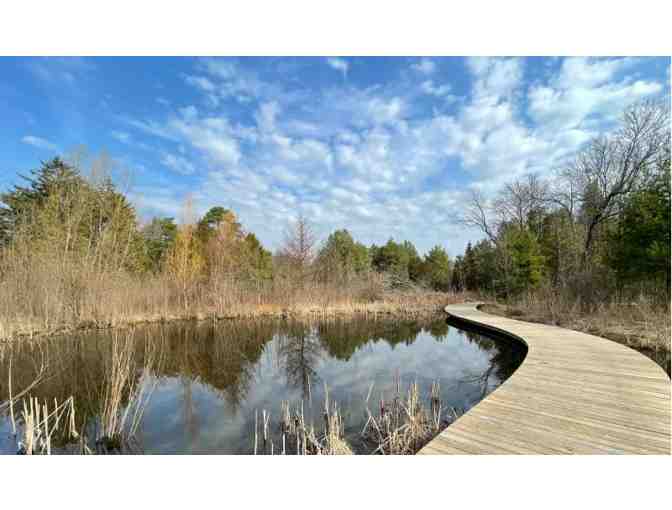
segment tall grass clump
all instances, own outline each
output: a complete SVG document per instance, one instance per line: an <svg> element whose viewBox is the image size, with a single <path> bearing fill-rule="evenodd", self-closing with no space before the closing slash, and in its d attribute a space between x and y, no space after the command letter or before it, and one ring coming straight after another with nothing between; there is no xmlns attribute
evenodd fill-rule
<svg viewBox="0 0 672 510"><path fill-rule="evenodd" d="M73 396L60 403L54 398L53 407L46 401L39 402L37 398L27 397L22 400L23 408L21 412L21 439L18 443L19 453L28 455L41 454L52 455L52 439L58 435L67 441L79 438L75 425L75 409Z"/></svg>
<svg viewBox="0 0 672 510"><path fill-rule="evenodd" d="M135 342L133 330L124 332L115 332L111 344L111 352L105 367L105 382L101 397L98 430L96 436L96 446L99 453L133 453L141 450L137 435L146 408L157 385L157 379L153 374L159 361L159 349L154 348L151 339L146 343L144 366L137 368L134 360Z"/></svg>
<svg viewBox="0 0 672 510"><path fill-rule="evenodd" d="M395 393L387 400L381 397L377 412L372 412L368 404L374 389L372 384L366 397L366 422L359 435L363 449L373 454L394 455L415 454L444 428L458 417L455 410L445 405L441 399L439 382L432 382L430 395L425 399L421 398L418 383L414 382L409 385L406 392L402 393L400 380L398 375L395 379ZM355 450L346 437L343 414L337 403L329 401L329 391L325 384L325 401L323 406L321 426L316 426L311 419L310 424L304 416L304 400L292 407L288 401L281 402L280 417L276 425L272 427L270 414L265 410L260 414L255 412L254 441L254 453L277 454L292 453L302 455L355 455Z"/></svg>
<svg viewBox="0 0 672 510"><path fill-rule="evenodd" d="M270 429L270 414L266 410L262 411L260 424L258 413L255 413L254 454L262 453L269 454L285 454L289 452L300 455L346 455L353 454L353 450L344 438L344 426L341 412L337 404L329 402L328 390L325 386L325 398L323 415L324 421L321 429L316 428L314 424L306 421L304 413L304 402L302 401L292 409L288 401L281 402L280 419L277 428L280 437L276 448Z"/></svg>
<svg viewBox="0 0 672 510"><path fill-rule="evenodd" d="M428 408L421 398L417 381L410 384L405 394L402 393L398 376L395 381L396 392L390 400L380 399L377 413L371 411L367 404L366 410L368 417L361 435L370 443L376 446L373 453L400 455L401 454L414 454L440 432L440 430L450 423L447 414L444 418L445 409L440 397L440 387L438 382L432 383ZM451 408L453 418L457 417L455 410Z"/></svg>

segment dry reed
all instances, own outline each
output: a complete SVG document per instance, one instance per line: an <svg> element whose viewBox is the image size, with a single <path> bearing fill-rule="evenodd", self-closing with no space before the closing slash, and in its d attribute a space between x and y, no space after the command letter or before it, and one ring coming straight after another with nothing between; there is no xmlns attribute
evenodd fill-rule
<svg viewBox="0 0 672 510"><path fill-rule="evenodd" d="M22 438L18 443L19 453L28 455L39 454L51 455L52 439L56 433L63 433L67 439L75 439L79 437L75 427L75 413L74 398L70 397L60 404L54 399L54 407L50 410L46 399L41 405L37 398L27 397L23 402L23 410L21 414L21 432ZM60 429L63 423L64 428Z"/></svg>
<svg viewBox="0 0 672 510"><path fill-rule="evenodd" d="M121 332L115 332L111 344L111 354L105 370L105 385L101 400L101 407L99 417L100 425L96 440L96 445L99 453L127 452L132 453L140 450L137 435L145 410L157 385L157 379L152 375L158 364L161 350L150 341L145 344L145 365L138 370L134 361L135 343L134 330Z"/></svg>
<svg viewBox="0 0 672 510"><path fill-rule="evenodd" d="M101 328L180 319L225 319L239 317L366 314L394 314L415 315L430 311L440 311L446 304L463 300L465 295L447 294L414 287L402 290L389 288L383 275L372 273L348 284L325 283L315 281L294 282L283 279L256 283L237 281L230 278L197 281L189 289L189 304L185 307L183 293L167 275L134 275L117 271L96 271L71 263L53 263L47 260L34 261L20 259L0 262L0 281L3 291L0 295L0 340L89 328Z"/></svg>
<svg viewBox="0 0 672 510"><path fill-rule="evenodd" d="M438 382L432 382L429 410L424 406L421 398L417 381L410 384L404 399L398 374L395 378L395 386L396 390L394 396L388 401L381 397L377 417L368 406L371 391L367 397L367 406L366 410L368 418L362 431L362 437L370 443L377 445L373 453L390 454L414 454L425 444L431 440L441 429L449 424L448 417L444 418L444 408L440 396L440 387ZM456 417L454 408L451 413Z"/></svg>
<svg viewBox="0 0 672 510"><path fill-rule="evenodd" d="M395 395L388 401L381 397L379 412L377 416L369 410L368 403L373 391L372 383L365 399L367 419L360 436L375 454L414 454L453 420L458 417L457 411L442 404L439 382L432 382L428 409L421 398L417 381L410 384L404 398L401 392L401 384L398 375L395 379ZM323 411L324 424L321 431L317 431L313 423L307 424L304 413L304 401L300 401L293 410L288 401L281 402L279 428L282 455L287 452L288 445L292 445L294 453L302 455L354 455L353 447L346 441L343 416L337 404L329 401L329 391L325 384L325 399ZM262 414L263 453L273 453L274 445L268 431L269 414L264 410ZM255 411L254 454L258 453L258 415Z"/></svg>
<svg viewBox="0 0 672 510"><path fill-rule="evenodd" d="M489 304L482 307L483 311L528 321L555 325L605 337L641 351L659 364L670 374L671 323L670 318L670 303L654 299L642 293L634 299L627 301L610 301L602 303L590 304L551 289L540 289L524 295L506 305L497 305Z"/></svg>

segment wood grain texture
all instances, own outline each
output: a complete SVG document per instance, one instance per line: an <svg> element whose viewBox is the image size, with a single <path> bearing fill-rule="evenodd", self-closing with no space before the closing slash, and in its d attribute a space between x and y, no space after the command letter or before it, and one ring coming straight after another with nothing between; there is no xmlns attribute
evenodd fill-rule
<svg viewBox="0 0 672 510"><path fill-rule="evenodd" d="M658 365L635 350L603 338L557 327L523 322L478 311L476 304L447 305L446 312L452 317L466 322L485 331L496 331L524 342L528 348L527 356L511 377L423 448L421 454L670 454L671 443L670 428L670 379Z"/></svg>

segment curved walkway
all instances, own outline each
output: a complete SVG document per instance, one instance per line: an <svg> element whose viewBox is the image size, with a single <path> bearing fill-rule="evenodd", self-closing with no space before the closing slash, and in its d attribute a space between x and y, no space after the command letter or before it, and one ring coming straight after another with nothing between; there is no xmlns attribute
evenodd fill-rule
<svg viewBox="0 0 672 510"><path fill-rule="evenodd" d="M448 305L445 310L451 317L467 322L477 329L495 331L520 339L529 346L527 356L514 374L497 389L447 428L421 450L420 454L670 454L670 380L662 368L637 351L603 338L552 326L524 322L479 312L474 304Z"/></svg>

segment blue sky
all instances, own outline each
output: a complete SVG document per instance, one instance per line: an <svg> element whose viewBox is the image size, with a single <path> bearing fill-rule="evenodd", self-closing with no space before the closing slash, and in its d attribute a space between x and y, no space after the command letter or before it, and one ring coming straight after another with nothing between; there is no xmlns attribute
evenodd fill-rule
<svg viewBox="0 0 672 510"><path fill-rule="evenodd" d="M347 228L364 243L384 243L389 237L412 240L422 253L438 243L456 256L468 241L481 237L455 221L471 187L493 194L503 183L530 172L549 174L590 138L613 127L624 107L640 99L670 95L670 58L363 58L4 58L0 59L0 190L6 190L39 162L83 145L93 154L103 150L111 156L119 175L130 176L130 195L144 221L156 215L178 216L185 195L190 194L199 214L216 204L228 207L271 249L279 245L286 222L302 212L314 223L321 238L336 228Z"/></svg>

